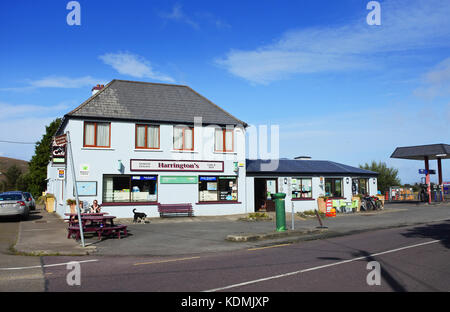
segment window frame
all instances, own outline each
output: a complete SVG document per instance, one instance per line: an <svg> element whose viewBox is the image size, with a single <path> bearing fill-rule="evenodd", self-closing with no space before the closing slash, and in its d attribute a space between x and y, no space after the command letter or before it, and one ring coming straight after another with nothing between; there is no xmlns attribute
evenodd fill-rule
<svg viewBox="0 0 450 312"><path fill-rule="evenodd" d="M84 121L83 128L83 147L87 147L104 148L110 148L111 146L111 122L99 122L95 121L95 122L88 121ZM107 146L98 146L97 143L97 132L98 124L108 124L109 128L109 141ZM87 145L86 142L86 126L89 124L93 124L94 126L94 145Z"/></svg>
<svg viewBox="0 0 450 312"><path fill-rule="evenodd" d="M326 193L326 188L327 180L332 180L330 193L332 194L326 196L330 196L332 198L342 198L343 196L343 178L338 178L340 177L335 178L329 177L331 178L325 178L325 182L324 180L325 186L325 195ZM339 196L335 196L336 188L336 181L340 181L340 194Z"/></svg>
<svg viewBox="0 0 450 312"><path fill-rule="evenodd" d="M302 193L303 180L308 180L310 181L310 185L311 189L309 192L306 193L311 193L311 196L309 197L292 197L292 196L295 191L291 190L291 198L294 200L306 200L313 199L313 185L312 181L313 181L312 177L293 177L292 179L300 180L301 181L299 185L300 189L298 192Z"/></svg>
<svg viewBox="0 0 450 312"><path fill-rule="evenodd" d="M135 149L152 150L159 150L160 148L160 127L159 125L145 124L135 124ZM157 127L158 129L158 147L148 147L148 129L149 125L151 127ZM138 127L145 127L145 138L144 143L145 141L145 147L141 147L137 145L138 131Z"/></svg>
<svg viewBox="0 0 450 312"><path fill-rule="evenodd" d="M179 127L174 126L173 129L173 150L178 151L194 151L194 127L189 126L185 126ZM180 149L175 148L175 129L177 128L182 129L182 135L181 139L182 143L182 148ZM185 148L185 130L188 129L192 130L192 148L190 149Z"/></svg>
<svg viewBox="0 0 450 312"><path fill-rule="evenodd" d="M212 203L210 204L219 203L239 203L239 191L238 182L239 180L237 176L233 176L233 179L225 179L228 180L235 180L236 188L236 199L228 200L221 200L220 197L220 185L219 180L220 182L220 177L224 178L227 177L232 177L230 176L217 176L199 175L198 177L199 181L198 186L198 203L201 204L205 204ZM201 182L205 182L200 180L201 177L214 178L216 178L217 188L215 191L217 196L217 200L201 200L200 195L200 186Z"/></svg>
<svg viewBox="0 0 450 312"><path fill-rule="evenodd" d="M216 128L214 132L214 151L217 152L221 153L234 152L234 129L220 128ZM218 131L221 131L222 133L222 142L223 150L218 150L216 144L216 135ZM226 134L227 132L231 132L232 136L231 134L232 147L231 150L227 150L226 147L226 142L227 144L226 138Z"/></svg>
<svg viewBox="0 0 450 312"><path fill-rule="evenodd" d="M102 178L103 183L102 198L102 205L110 206L119 205L138 205L153 204L158 203L159 195L159 176L155 174L147 175L143 174L137 175L124 175L108 174L104 174ZM132 177L134 176L150 176L155 177L156 185L155 184L156 190L156 200L152 201L146 200L148 201L132 201L132 186L133 182ZM116 177L128 178L129 188L130 189L129 196L129 201L105 201L105 178L113 178Z"/></svg>

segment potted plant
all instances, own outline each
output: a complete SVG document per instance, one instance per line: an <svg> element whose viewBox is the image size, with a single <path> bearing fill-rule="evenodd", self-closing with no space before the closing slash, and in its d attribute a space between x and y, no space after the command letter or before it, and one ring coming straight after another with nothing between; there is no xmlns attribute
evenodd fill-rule
<svg viewBox="0 0 450 312"><path fill-rule="evenodd" d="M66 202L67 205L70 206L70 213L72 214L76 213L76 200L74 199L67 199Z"/></svg>

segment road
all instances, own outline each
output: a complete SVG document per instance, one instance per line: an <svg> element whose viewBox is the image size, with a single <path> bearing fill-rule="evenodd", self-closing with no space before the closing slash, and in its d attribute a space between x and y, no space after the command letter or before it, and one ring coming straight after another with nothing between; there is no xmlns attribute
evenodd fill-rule
<svg viewBox="0 0 450 312"><path fill-rule="evenodd" d="M86 257L42 257L46 291L139 291L166 292L170 291L193 292L207 291L220 292L275 292L326 291L450 291L450 252L450 221L422 225L380 230L333 238L289 244L285 244L242 250L171 257L108 256ZM73 260L88 261L80 264L80 285L68 286L67 281L68 273L75 272L67 269L66 263ZM381 285L367 285L367 276L372 270L367 270L367 262L378 261L381 269Z"/></svg>

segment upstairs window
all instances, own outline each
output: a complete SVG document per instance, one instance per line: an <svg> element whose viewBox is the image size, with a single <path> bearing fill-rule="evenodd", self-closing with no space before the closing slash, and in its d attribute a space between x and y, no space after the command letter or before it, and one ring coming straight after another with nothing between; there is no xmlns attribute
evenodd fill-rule
<svg viewBox="0 0 450 312"><path fill-rule="evenodd" d="M173 142L174 150L188 150L193 151L194 149L194 128L192 127L182 127L178 126L173 128L173 136L174 140Z"/></svg>
<svg viewBox="0 0 450 312"><path fill-rule="evenodd" d="M218 152L233 152L234 150L234 140L233 133L234 135L233 129L216 129L215 132L215 151Z"/></svg>
<svg viewBox="0 0 450 312"><path fill-rule="evenodd" d="M136 132L135 147L138 149L160 149L160 137L159 130L160 130L159 126L151 125L136 125Z"/></svg>
<svg viewBox="0 0 450 312"><path fill-rule="evenodd" d="M84 122L84 147L110 147L110 137L111 125L110 123L94 122Z"/></svg>

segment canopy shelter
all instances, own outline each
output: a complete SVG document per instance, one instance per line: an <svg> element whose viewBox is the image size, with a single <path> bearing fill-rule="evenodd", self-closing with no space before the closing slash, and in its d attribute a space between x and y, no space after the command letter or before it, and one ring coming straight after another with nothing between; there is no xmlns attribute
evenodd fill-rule
<svg viewBox="0 0 450 312"><path fill-rule="evenodd" d="M429 145L412 146L404 147L398 147L393 153L390 157L393 158L407 159L418 160L424 160L425 166L426 182L428 186L428 197L430 203L431 201L430 174L429 169L429 160L437 160L438 170L438 182L442 192L443 190L442 168L441 159L450 159L450 145L446 144L431 144Z"/></svg>

